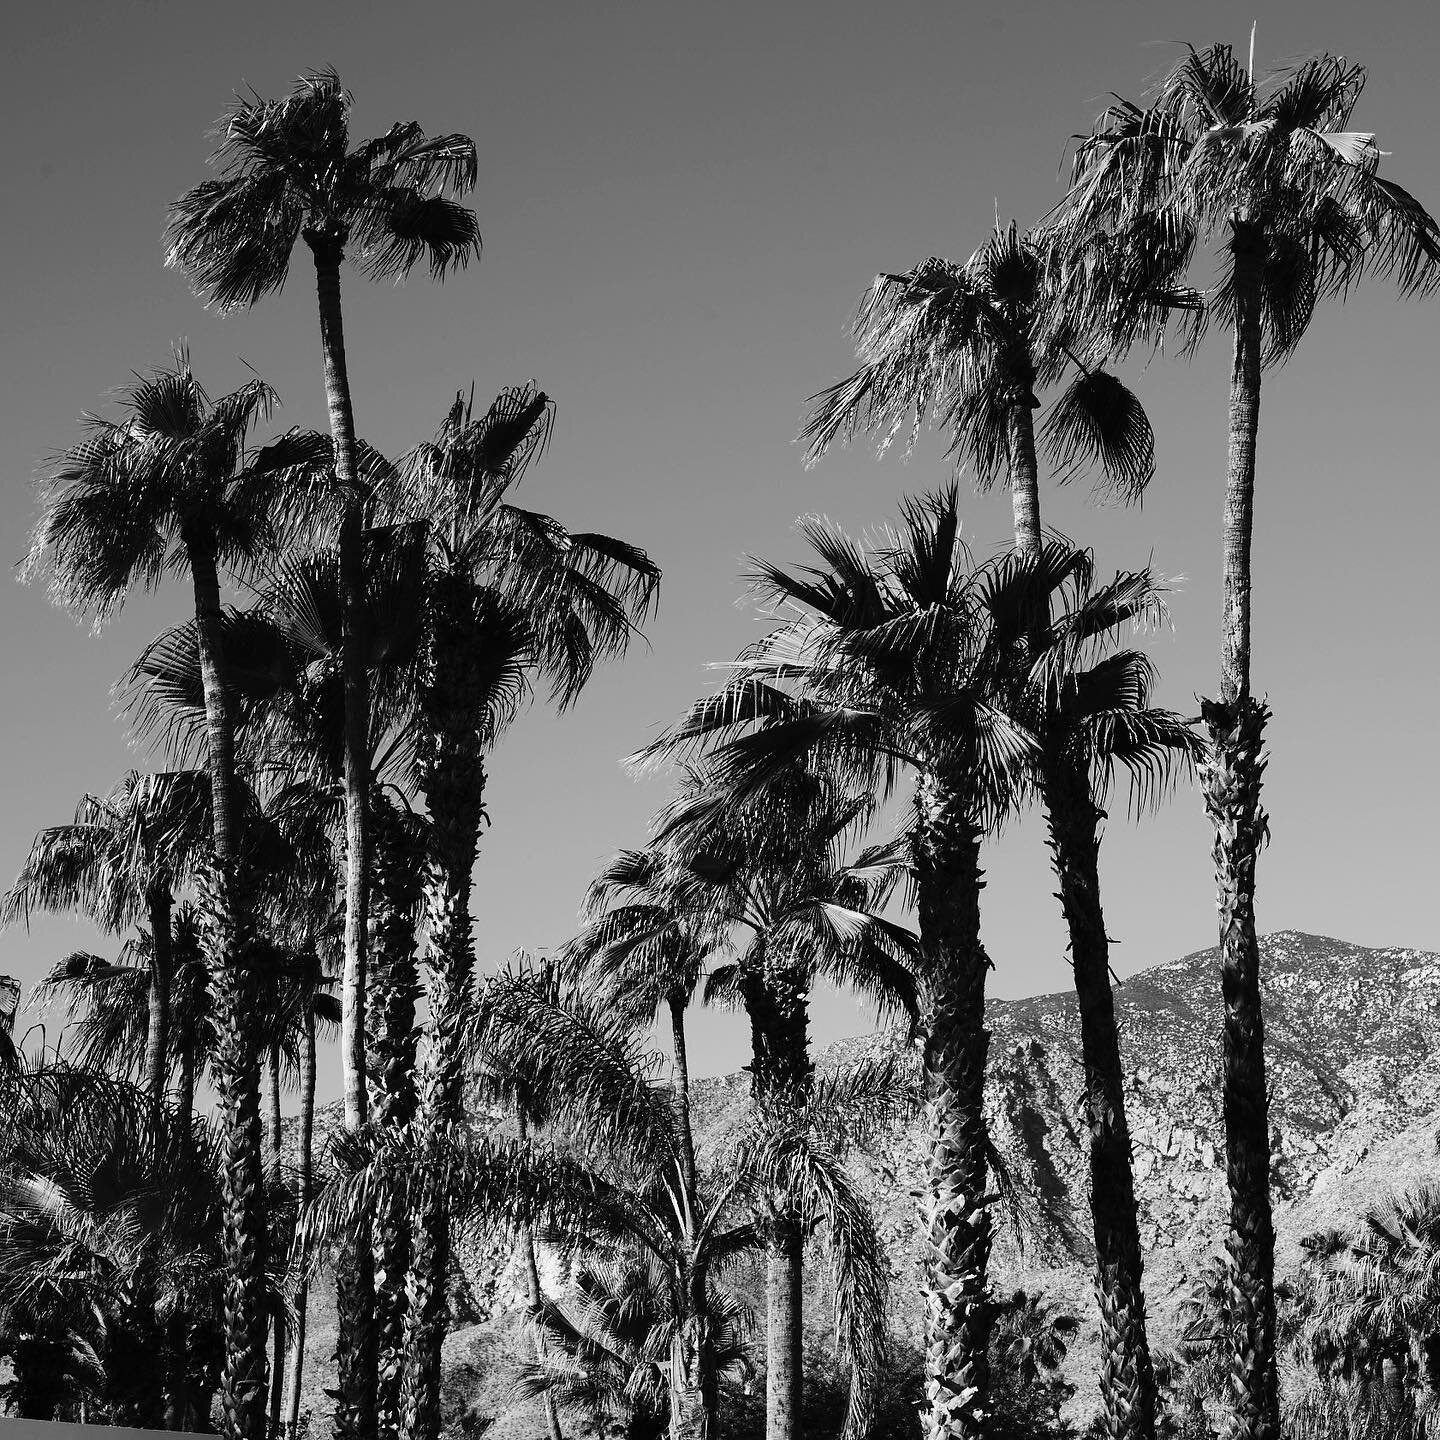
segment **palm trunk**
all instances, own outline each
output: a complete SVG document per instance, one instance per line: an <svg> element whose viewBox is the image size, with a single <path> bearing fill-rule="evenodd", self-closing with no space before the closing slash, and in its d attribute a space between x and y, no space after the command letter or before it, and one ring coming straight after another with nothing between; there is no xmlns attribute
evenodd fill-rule
<svg viewBox="0 0 1440 1440"><path fill-rule="evenodd" d="M272 1317L272 1352L270 1378L270 1396L267 1435L273 1440L278 1436L284 1392L284 1364L286 1351L285 1318L282 1310L277 1308ZM278 1168L282 1149L282 1126L280 1082L280 1054L278 1045L271 1045L268 1056L269 1144L272 1161Z"/></svg>
<svg viewBox="0 0 1440 1440"><path fill-rule="evenodd" d="M766 1440L794 1440L798 1436L803 1395L803 1235L796 1210L789 1196L772 1196L767 1243ZM744 990L752 1028L752 1082L758 1100L790 1105L803 1102L810 1088L812 1069L808 1051L808 1014L809 972L803 967L775 961L767 947L762 969Z"/></svg>
<svg viewBox="0 0 1440 1440"><path fill-rule="evenodd" d="M671 1023L675 1073L676 1106L687 1194L692 1200L698 1195L698 1175L691 1114L688 1063L688 1051L684 1021L686 1005L684 995L672 994L668 999Z"/></svg>
<svg viewBox="0 0 1440 1440"><path fill-rule="evenodd" d="M245 953L245 934L227 875L219 869L201 876L199 886L207 953L220 957L215 980L217 1019L216 1084L220 1093L224 1138L223 1208L226 1281L223 1304L224 1353L221 1376L222 1433L230 1440L263 1440L266 1422L267 1315L264 1300L265 1221L263 1184L259 1046L254 1019L257 1007L252 979L235 961Z"/></svg>
<svg viewBox="0 0 1440 1440"><path fill-rule="evenodd" d="M263 1296L266 1230L262 1164L259 1043L253 978L246 949L246 927L235 865L237 833L233 721L224 685L219 582L214 558L204 545L187 542L195 599L199 660L206 715L207 752L212 804L214 866L200 878L205 947L215 984L218 1025L216 1072L224 1131L224 1249L228 1268L223 1308L224 1350L221 1379L222 1427L229 1440L263 1440L266 1420L266 1319Z"/></svg>
<svg viewBox="0 0 1440 1440"><path fill-rule="evenodd" d="M1090 1138L1091 1213L1096 1254L1096 1287L1101 1327L1100 1390L1107 1436L1114 1440L1155 1440L1156 1386L1147 1338L1142 1259L1123 1085L1124 1076L1111 985L1109 953L1098 878L1100 812L1092 800L1087 770L1062 756L1047 758L1043 781L1051 849L1069 934L1080 1022L1085 1081L1084 1105Z"/></svg>
<svg viewBox="0 0 1440 1440"><path fill-rule="evenodd" d="M800 1434L803 1370L802 1346L803 1334L803 1233L799 1222L791 1207L786 1207L772 1219L767 1246L767 1315L766 1440L795 1440Z"/></svg>
<svg viewBox="0 0 1440 1440"><path fill-rule="evenodd" d="M440 1354L446 1329L450 1240L442 1164L438 1150L445 1132L463 1117L459 1032L471 1000L473 963L470 897L484 808L485 766L473 729L486 697L467 648L474 608L467 577L454 575L437 579L430 598L430 643L421 705L423 718L422 790L430 813L432 850L426 888L431 989L431 1028L419 1104L418 1128L424 1153L420 1193L412 1224L402 1396L404 1431L409 1440L435 1440L440 1428Z"/></svg>
<svg viewBox="0 0 1440 1440"><path fill-rule="evenodd" d="M987 1189L989 1141L982 1102L989 1038L984 1022L984 987L990 963L980 939L981 835L954 787L941 787L929 776L919 786L920 825L915 845L920 933L925 974L922 1019L925 1141L927 1170L921 1218L925 1233L925 1399L922 1418L924 1440L980 1440L989 1428L988 1320L985 1297L992 1230Z"/></svg>
<svg viewBox="0 0 1440 1440"><path fill-rule="evenodd" d="M304 234L314 256L327 402L334 450L335 473L344 506L338 544L341 599L341 663L344 700L344 783L347 852L342 1000L341 1057L346 1129L357 1130L367 1119L367 1092L364 1072L369 863L368 811L370 782L368 681L363 644L363 502L358 492L355 431L344 340L339 271L346 237L308 229ZM373 1323L373 1269L369 1235L352 1237L337 1258L338 1284L341 1399L337 1407L337 1440L372 1440L376 1429L377 1361Z"/></svg>
<svg viewBox="0 0 1440 1440"><path fill-rule="evenodd" d="M166 878L153 885L146 895L152 935L145 1069L145 1084L157 1140L160 1136L169 1074L169 1018L173 967L171 941L171 892ZM169 1364L165 1354L165 1331L157 1316L156 1258L148 1249L138 1264L134 1284L139 1333L144 1341L158 1341L161 1351L162 1382L159 1388L148 1382L134 1423L153 1427L164 1423Z"/></svg>
<svg viewBox="0 0 1440 1440"><path fill-rule="evenodd" d="M302 1217L313 1198L313 1147L316 1077L316 1026L313 1004L307 1004L304 1019L304 1033L300 1080L300 1120L298 1148L297 1204ZM287 1440L297 1440L307 1325L309 1253L308 1240L303 1229L297 1268L299 1275L292 1332L289 1338L284 1429Z"/></svg>
<svg viewBox="0 0 1440 1440"><path fill-rule="evenodd" d="M367 1068L373 1123L387 1131L398 1131L409 1125L415 1116L415 1013L419 987L415 954L416 916L421 893L420 860L397 817L385 803L379 803L372 818L373 883L371 913L371 968L367 1012L369 1051ZM391 1440L399 1433L401 1380L404 1350L405 1278L409 1260L409 1212L404 1187L397 1184L384 1189L372 1218L377 1352L377 1430L382 1440Z"/></svg>
<svg viewBox="0 0 1440 1440"><path fill-rule="evenodd" d="M533 1341L537 1364L543 1367L546 1351L543 1335L539 1327L544 1298L539 1270L536 1237L533 1226L526 1222L521 1227L521 1237L525 1257L529 1311L534 1328ZM549 1440L563 1440L554 1395L547 1389L542 1396ZM520 1107L517 1114L519 1137L522 1144L526 1141L528 1129L524 1109Z"/></svg>
<svg viewBox="0 0 1440 1440"><path fill-rule="evenodd" d="M268 1083L267 1096L269 1104L269 1114L268 1135L270 1151L273 1160L279 1163L282 1147L281 1081L280 1072L280 1054L278 1046L271 1045L267 1058L268 1070Z"/></svg>
<svg viewBox="0 0 1440 1440"><path fill-rule="evenodd" d="M172 897L168 879L152 887L146 898L152 935L149 1000L145 1065L146 1090L157 1117L162 1110L169 1082L169 1032L173 967L171 936Z"/></svg>
<svg viewBox="0 0 1440 1440"><path fill-rule="evenodd" d="M1264 769L1263 734L1269 711L1250 696L1250 558L1262 357L1261 276L1265 239L1258 223L1236 216L1231 237L1236 322L1230 408L1228 472L1224 517L1223 610L1220 700L1201 704L1212 748L1200 771L1205 805L1215 833L1213 852L1217 884L1224 1019L1222 1076L1228 1181L1231 1203L1229 1249L1235 1272L1235 1348L1231 1370L1232 1409L1225 1430L1229 1440L1278 1440L1279 1426L1275 1347L1274 1240L1269 1183L1269 1132L1259 954L1254 907L1256 861L1268 831L1260 797Z"/></svg>
<svg viewBox="0 0 1440 1440"><path fill-rule="evenodd" d="M712 1344L705 1315L704 1280L699 1280L699 1296L692 1294L691 1313L677 1328L670 1350L670 1407L669 1440L718 1440L718 1388L714 1372Z"/></svg>
<svg viewBox="0 0 1440 1440"><path fill-rule="evenodd" d="M1037 554L1042 546L1038 484L1038 466L1034 430L1034 413L1037 403L1032 389L1033 373L1027 361L1023 367L1023 383L1017 382L1015 395L1009 408L1008 441L1012 507L1012 522L1016 549L1023 553Z"/></svg>

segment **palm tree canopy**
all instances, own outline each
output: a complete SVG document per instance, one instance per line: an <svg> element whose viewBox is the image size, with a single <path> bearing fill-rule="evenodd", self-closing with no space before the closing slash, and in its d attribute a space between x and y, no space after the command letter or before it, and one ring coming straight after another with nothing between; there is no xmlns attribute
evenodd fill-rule
<svg viewBox="0 0 1440 1440"><path fill-rule="evenodd" d="M291 554L272 566L257 604L247 611L227 610L221 620L225 673L243 763L256 776L277 776L331 788L335 805L342 771L344 710L341 658L340 580L337 550L330 546ZM378 783L407 780L411 769L409 723L415 695L422 629L424 533L417 525L379 527L365 532L364 649L369 676L371 773ZM203 754L205 713L197 628L190 620L164 632L145 649L122 683L128 712L139 735L160 738L174 754Z"/></svg>
<svg viewBox="0 0 1440 1440"><path fill-rule="evenodd" d="M52 463L42 483L42 511L22 573L28 578L44 572L56 603L104 618L119 608L132 587L153 588L167 575L188 569L191 552L200 551L221 567L245 566L275 545L272 508L277 492L277 472L267 467L252 469L248 439L255 425L268 417L278 400L272 388L257 379L214 401L195 378L183 348L171 367L140 377L122 392L123 418L85 417L86 437Z"/></svg>
<svg viewBox="0 0 1440 1440"><path fill-rule="evenodd" d="M1011 712L1036 736L1046 756L1063 757L1090 775L1093 799L1102 807L1120 771L1130 777L1132 810L1154 809L1180 775L1192 772L1204 751L1203 742L1178 714L1149 705L1157 674L1152 661L1141 651L1120 647L1127 626L1136 633L1167 621L1166 585L1151 569L1118 572L1107 584L1096 582L1092 553L1061 539L1050 539L1037 554L1006 553L987 566L982 585L993 647L1009 656L997 668L1014 677L1017 687L1010 701Z"/></svg>
<svg viewBox="0 0 1440 1440"><path fill-rule="evenodd" d="M391 504L398 516L427 523L438 572L469 582L477 638L471 648L477 661L497 666L493 690L516 704L524 695L515 685L521 671L537 674L549 681L552 698L563 709L575 701L599 661L622 654L654 602L661 572L641 549L606 535L568 531L552 517L513 505L508 495L547 446L553 423L553 402L532 384L504 390L482 414L475 411L473 395L458 394L433 440L416 448L404 463ZM502 705L496 719L509 720Z"/></svg>
<svg viewBox="0 0 1440 1440"><path fill-rule="evenodd" d="M193 861L209 841L209 778L201 771L184 770L154 773L127 772L105 797L83 796L69 825L47 828L36 836L18 877L0 904L0 923L27 922L34 910L79 911L103 930L116 933L146 918L150 892L158 885L170 890L184 882Z"/></svg>
<svg viewBox="0 0 1440 1440"><path fill-rule="evenodd" d="M477 157L473 141L459 133L430 137L415 122L396 123L382 136L351 147L349 121L353 100L332 68L303 74L286 98L239 97L216 127L220 144L209 161L218 174L183 194L172 206L167 231L167 264L182 268L199 294L222 310L248 306L284 286L294 245L302 237L337 263L348 251L372 279L401 279L423 258L436 278L480 253L480 236L474 214L452 198L469 194L477 180Z"/></svg>
<svg viewBox="0 0 1440 1440"><path fill-rule="evenodd" d="M675 726L635 759L640 762L688 756L720 743L710 763L734 800L754 793L804 755L822 756L846 786L889 794L905 769L947 777L983 829L998 823L1025 793L1039 742L1007 709L1014 678L994 672L1011 658L993 639L985 597L986 568L976 566L961 538L957 486L903 502L901 526L861 543L821 519L809 518L800 526L822 563L794 571L757 561L752 575L759 596L790 616L741 656L735 677L715 695L697 702Z"/></svg>
<svg viewBox="0 0 1440 1440"><path fill-rule="evenodd" d="M1178 283L1190 256L1185 237L1171 237L1147 215L1121 234L1072 239L1067 233L1000 228L963 264L933 257L906 272L880 274L862 298L854 326L860 369L815 397L800 437L808 442L807 463L815 463L834 441L877 432L882 454L908 421L911 445L926 419L949 433L956 464L970 462L983 489L1010 466L1010 414L1016 404L1040 410L1042 393L1058 385L1070 369L1076 376L1051 406L1040 437L1062 481L1097 465L1108 488L1128 500L1140 496L1154 471L1154 436L1140 401L1101 363L1147 333L1157 334L1172 311L1196 313L1199 299Z"/></svg>
<svg viewBox="0 0 1440 1440"><path fill-rule="evenodd" d="M565 971L593 976L637 1024L651 1018L673 997L688 1006L703 976L706 960L719 942L714 921L712 890L666 846L652 845L644 849L620 850L590 884L585 903L586 924L564 947L559 958Z"/></svg>
<svg viewBox="0 0 1440 1440"><path fill-rule="evenodd" d="M1408 191L1380 173L1382 154L1375 135L1349 128L1367 76L1363 67L1336 56L1322 54L1261 82L1241 64L1228 45L1218 44L1199 52L1192 47L1162 82L1149 107L1119 98L1103 112L1076 150L1071 190L1060 223L1083 233L1123 231L1147 213L1196 240L1221 240L1219 285L1210 298L1211 312L1227 323L1233 320L1235 252L1232 224L1252 228L1261 276L1261 308L1266 360L1282 360L1294 350L1319 300L1344 293L1366 274L1392 279L1405 294L1428 294L1440 286L1440 225Z"/></svg>

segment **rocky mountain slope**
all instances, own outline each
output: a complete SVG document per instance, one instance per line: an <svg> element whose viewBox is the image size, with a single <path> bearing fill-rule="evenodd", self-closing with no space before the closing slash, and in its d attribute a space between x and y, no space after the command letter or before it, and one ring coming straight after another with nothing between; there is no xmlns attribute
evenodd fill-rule
<svg viewBox="0 0 1440 1440"><path fill-rule="evenodd" d="M1300 932L1282 932L1262 939L1279 1265L1282 1273L1298 1264L1300 1238L1323 1225L1341 1223L1392 1185L1404 1185L1440 1168L1435 1139L1440 1120L1440 955L1405 949L1370 949ZM1116 988L1153 1335L1159 1347L1174 1345L1180 1299L1207 1257L1223 1247L1226 1215L1223 1127L1218 1080L1221 1018L1217 951L1208 949L1133 976ZM1077 1412L1092 1408L1084 1377L1095 1372L1086 1354L1095 1337L1078 1025L1073 997L1060 994L990 1004L992 1037L986 1108L1013 1190L993 1260L998 1285L1037 1287L1085 1320L1070 1377L1078 1382ZM851 1161L855 1176L872 1200L895 1267L896 1326L908 1331L918 1322L914 1192L922 1175L914 1120L876 1138ZM523 1308L523 1279L506 1242L499 1240L466 1258L477 1323L454 1333L448 1343L450 1412L457 1417L473 1406L501 1330L511 1329ZM741 1073L697 1084L697 1116L702 1150L718 1159L743 1121L749 1076ZM821 1066L840 1067L868 1055L907 1052L902 1034L844 1040L822 1053ZM496 1437L529 1435L529 1420L517 1414L488 1433ZM334 1343L321 1324L315 1360ZM489 1393L480 1409L496 1409Z"/></svg>

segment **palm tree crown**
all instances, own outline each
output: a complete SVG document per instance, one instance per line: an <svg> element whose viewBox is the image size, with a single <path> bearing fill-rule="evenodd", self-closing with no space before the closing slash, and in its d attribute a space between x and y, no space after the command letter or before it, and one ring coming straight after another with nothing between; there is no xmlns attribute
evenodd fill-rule
<svg viewBox="0 0 1440 1440"><path fill-rule="evenodd" d="M285 99L239 98L216 127L220 143L211 160L219 175L194 187L173 204L168 232L168 263L182 268L205 298L223 309L249 306L283 286L295 244L302 236L314 250L329 249L337 262L348 249L372 279L402 278L424 257L436 279L479 253L480 239L473 213L447 196L468 194L477 180L477 163L474 142L462 135L427 136L416 122L396 123L382 136L350 148L349 118L353 100L332 68L304 74Z"/></svg>

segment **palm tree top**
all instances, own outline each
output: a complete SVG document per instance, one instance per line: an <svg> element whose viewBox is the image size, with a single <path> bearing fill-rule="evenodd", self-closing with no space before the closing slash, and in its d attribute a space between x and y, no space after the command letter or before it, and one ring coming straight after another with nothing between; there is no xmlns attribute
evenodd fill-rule
<svg viewBox="0 0 1440 1440"><path fill-rule="evenodd" d="M846 786L892 791L904 769L963 781L980 824L997 823L1021 797L1036 738L1007 712L1008 693L990 666L1011 658L992 644L985 602L986 567L975 565L962 539L957 486L953 482L937 492L903 501L901 525L859 542L828 522L809 520L801 527L823 563L794 571L757 561L753 574L758 594L774 606L780 623L739 658L736 676L715 695L704 698L635 760L642 763L690 756L719 744L710 764L735 803L763 786L807 753L824 758Z"/></svg>
<svg viewBox="0 0 1440 1440"><path fill-rule="evenodd" d="M881 273L861 298L854 326L860 369L814 397L800 438L809 442L805 463L814 464L832 444L874 433L882 455L908 423L908 451L926 420L949 433L957 465L969 463L982 490L1008 470L1011 417L1014 406L1042 409L1042 396L1073 370L1075 377L1050 408L1039 437L1062 482L1098 465L1106 485L1127 501L1141 495L1154 470L1154 438L1140 402L1102 363L1146 337L1158 341L1171 315L1199 316L1200 299L1180 282L1190 255L1190 239L1145 215L1113 234L1075 234L1052 226L1022 234L1014 223L1000 227L963 264L934 256L902 273Z"/></svg>
<svg viewBox="0 0 1440 1440"><path fill-rule="evenodd" d="M153 588L165 577L187 567L187 547L201 547L221 566L246 563L269 542L277 474L265 467L250 468L249 435L279 404L275 391L259 378L213 400L195 376L184 346L177 347L172 365L140 376L117 393L124 412L118 420L91 414L84 416L85 437L52 461L41 482L42 512L21 577L47 573L51 596L62 606L106 617L119 608L132 587Z"/></svg>
<svg viewBox="0 0 1440 1440"><path fill-rule="evenodd" d="M416 122L396 123L380 137L351 146L349 126L353 100L333 68L304 73L284 98L270 101L254 93L238 97L215 127L219 145L209 160L217 176L192 188L172 204L167 232L167 264L183 269L200 295L222 310L248 306L284 286L294 245L303 236L319 259L336 264L349 252L371 279L403 279L423 257L436 279L480 254L480 236L474 214L455 200L474 189L478 169L475 142L461 134L428 136Z"/></svg>
<svg viewBox="0 0 1440 1440"><path fill-rule="evenodd" d="M0 924L27 923L35 911L79 910L103 930L117 932L145 917L149 889L158 884L168 889L182 880L208 840L210 795L207 775L202 771L183 770L157 773L127 772L105 797L86 795L78 802L71 824L46 828L37 834L16 880L0 902Z"/></svg>
<svg viewBox="0 0 1440 1440"><path fill-rule="evenodd" d="M578 698L598 662L622 655L655 602L661 572L643 549L608 535L570 531L551 516L513 505L508 494L547 446L553 423L553 402L532 383L503 391L482 414L476 411L472 394L458 393L432 441L418 446L398 470L386 504L393 517L424 526L440 571L469 589L477 612L470 624L473 651L494 666L499 704L493 730L503 729L536 672L550 681L552 699L564 710Z"/></svg>
<svg viewBox="0 0 1440 1440"><path fill-rule="evenodd" d="M1122 229L1147 213L1160 216L1199 239L1225 238L1229 254L1210 305L1225 320L1233 306L1234 223L1253 231L1266 278L1265 315L1269 359L1281 359L1296 345L1318 300L1345 292L1366 274L1392 279L1404 294L1430 294L1440 285L1440 225L1406 189L1380 173L1383 154L1375 134L1349 128L1367 77L1364 66L1324 53L1259 81L1226 44L1191 48L1161 82L1148 107L1120 97L1104 110L1076 148L1070 194L1061 207L1059 224L1084 231Z"/></svg>

